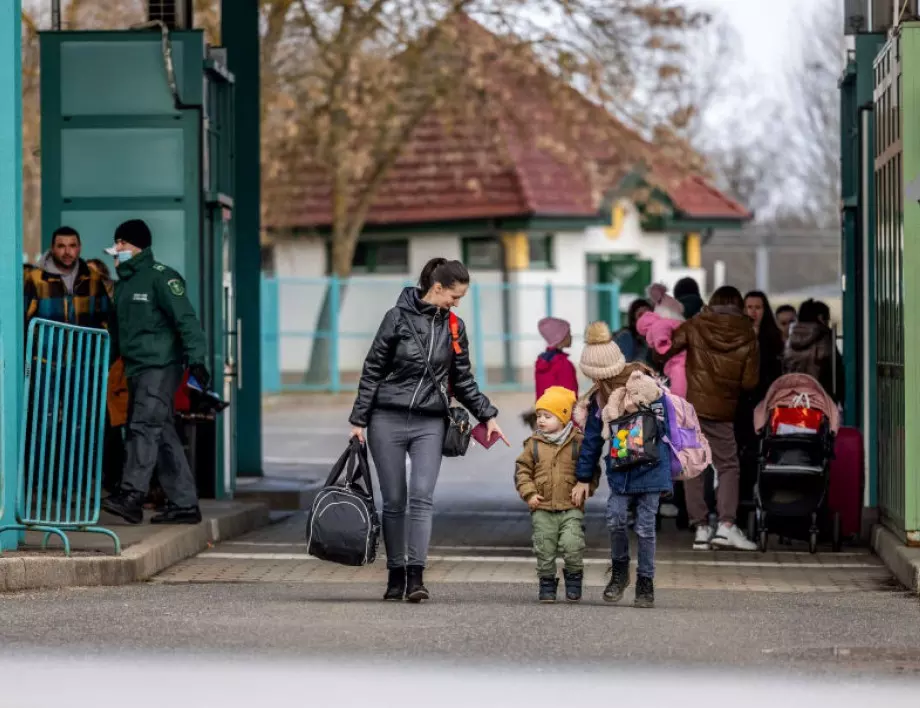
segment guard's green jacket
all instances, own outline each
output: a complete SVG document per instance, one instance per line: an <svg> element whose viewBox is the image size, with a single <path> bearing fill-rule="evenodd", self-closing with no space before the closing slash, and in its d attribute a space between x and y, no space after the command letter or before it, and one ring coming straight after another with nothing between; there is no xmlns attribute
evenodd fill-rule
<svg viewBox="0 0 920 708"><path fill-rule="evenodd" d="M185 282L176 271L155 261L152 250L148 248L116 268L119 278L115 286L115 312L117 325L113 332L114 350L124 359L127 377L133 377L148 369L164 367L185 361L189 365L206 364L207 342L199 321L186 293Z"/></svg>

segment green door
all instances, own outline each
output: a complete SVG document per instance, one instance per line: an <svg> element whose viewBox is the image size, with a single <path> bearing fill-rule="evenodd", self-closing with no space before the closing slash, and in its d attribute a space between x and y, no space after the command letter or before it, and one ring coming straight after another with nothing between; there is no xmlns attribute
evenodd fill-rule
<svg viewBox="0 0 920 708"><path fill-rule="evenodd" d="M606 254L592 257L597 263L597 283L602 285L620 282L620 322L627 323L628 304L637 298L645 297L646 291L652 280L652 261L640 259L637 254ZM612 324L614 319L610 299L606 292L599 292L597 307L600 319Z"/></svg>

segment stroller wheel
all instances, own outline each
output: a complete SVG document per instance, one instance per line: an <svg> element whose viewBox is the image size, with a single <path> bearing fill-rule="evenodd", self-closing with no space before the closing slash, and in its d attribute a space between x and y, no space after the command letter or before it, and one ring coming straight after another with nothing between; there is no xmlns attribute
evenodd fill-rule
<svg viewBox="0 0 920 708"><path fill-rule="evenodd" d="M834 553L840 552L842 546L841 529L841 521L839 513L835 512L832 518L832 549Z"/></svg>
<svg viewBox="0 0 920 708"><path fill-rule="evenodd" d="M754 540L757 538L757 519L756 510L751 510L748 515L747 530L747 535L749 539Z"/></svg>
<svg viewBox="0 0 920 708"><path fill-rule="evenodd" d="M762 553L766 553L768 548L768 533L765 528L760 530L759 537L759 548Z"/></svg>
<svg viewBox="0 0 920 708"><path fill-rule="evenodd" d="M811 530L809 536L809 552L814 555L817 551L818 539L818 534L816 530Z"/></svg>

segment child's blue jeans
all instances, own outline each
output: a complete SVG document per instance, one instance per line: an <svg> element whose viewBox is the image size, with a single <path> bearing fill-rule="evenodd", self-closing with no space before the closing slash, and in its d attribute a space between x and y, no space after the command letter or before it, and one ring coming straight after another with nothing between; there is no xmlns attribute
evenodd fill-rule
<svg viewBox="0 0 920 708"><path fill-rule="evenodd" d="M631 498L636 500L635 532L638 539L638 560L637 575L654 579L655 567L656 537L656 517L659 505L660 492L651 492L631 495L610 494L607 503L607 522L611 537L611 558L614 563L629 563L628 511Z"/></svg>

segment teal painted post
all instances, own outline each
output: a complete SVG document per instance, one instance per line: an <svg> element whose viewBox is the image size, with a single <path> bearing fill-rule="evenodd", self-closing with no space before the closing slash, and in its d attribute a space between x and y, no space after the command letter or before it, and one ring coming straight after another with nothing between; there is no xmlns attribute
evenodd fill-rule
<svg viewBox="0 0 920 708"><path fill-rule="evenodd" d="M280 327L279 294L280 285L278 279L274 277L263 277L261 283L261 323L262 327L261 336L261 342L262 386L265 393L279 393L281 389L280 354Z"/></svg>
<svg viewBox="0 0 920 708"><path fill-rule="evenodd" d="M0 47L6 48L0 55L0 215L0 272L0 491L2 520L8 524L16 522L15 515L19 468L19 432L22 398L23 347L22 272L20 261L22 250L22 197L21 68L21 0L8 0L0 4ZM21 532L11 531L0 535L3 548L15 548L22 537Z"/></svg>
<svg viewBox="0 0 920 708"><path fill-rule="evenodd" d="M471 287L472 292L473 332L473 348L475 377L477 382L480 387L485 387L487 382L486 357L482 316L481 297L481 290L479 284L474 282Z"/></svg>
<svg viewBox="0 0 920 708"><path fill-rule="evenodd" d="M612 331L615 332L621 328L620 303L620 292L619 283L614 282L607 285L608 291L610 314L610 326Z"/></svg>
<svg viewBox="0 0 920 708"><path fill-rule="evenodd" d="M327 334L330 339L330 380L332 393L338 393L341 389L341 377L339 356L340 348L340 315L341 281L338 276L332 275L329 280L330 294L329 304L330 308L330 330Z"/></svg>
<svg viewBox="0 0 920 708"><path fill-rule="evenodd" d="M843 311L843 356L846 397L844 403L844 425L855 426L860 416L860 385L859 356L863 338L858 333L861 316L860 307L862 298L860 272L860 244L857 238L857 196L859 188L859 165L860 157L857 150L859 130L859 111L857 99L856 64L852 59L846 66L843 77L839 83L840 113L840 147L842 223L841 262L843 277L842 303Z"/></svg>
<svg viewBox="0 0 920 708"><path fill-rule="evenodd" d="M237 317L241 320L243 332L252 334L241 339L239 356L242 386L237 395L237 431L236 468L238 476L262 476L262 426L261 355L259 285L261 273L260 214L260 91L259 74L260 40L259 34L260 20L258 0L221 0L221 40L228 53L228 67L235 77L233 96L234 127L233 170L234 199L233 222L235 285L237 293L245 293L245 297L238 297L236 303Z"/></svg>
<svg viewBox="0 0 920 708"><path fill-rule="evenodd" d="M856 103L859 110L858 168L859 182L857 190L860 222L858 228L862 244L861 253L863 258L860 291L862 302L862 329L857 335L864 345L861 361L861 379L859 383L864 389L860 404L864 410L862 426L866 459L864 501L864 507L873 508L878 505L878 451L877 436L878 416L877 383L877 340L875 298L876 235L875 168L874 162L875 140L875 118L873 110L865 110L860 107L872 107L875 80L874 59L887 40L886 33L856 35Z"/></svg>
<svg viewBox="0 0 920 708"><path fill-rule="evenodd" d="M545 313L546 317L551 317L553 314L553 284L549 282L545 284Z"/></svg>

